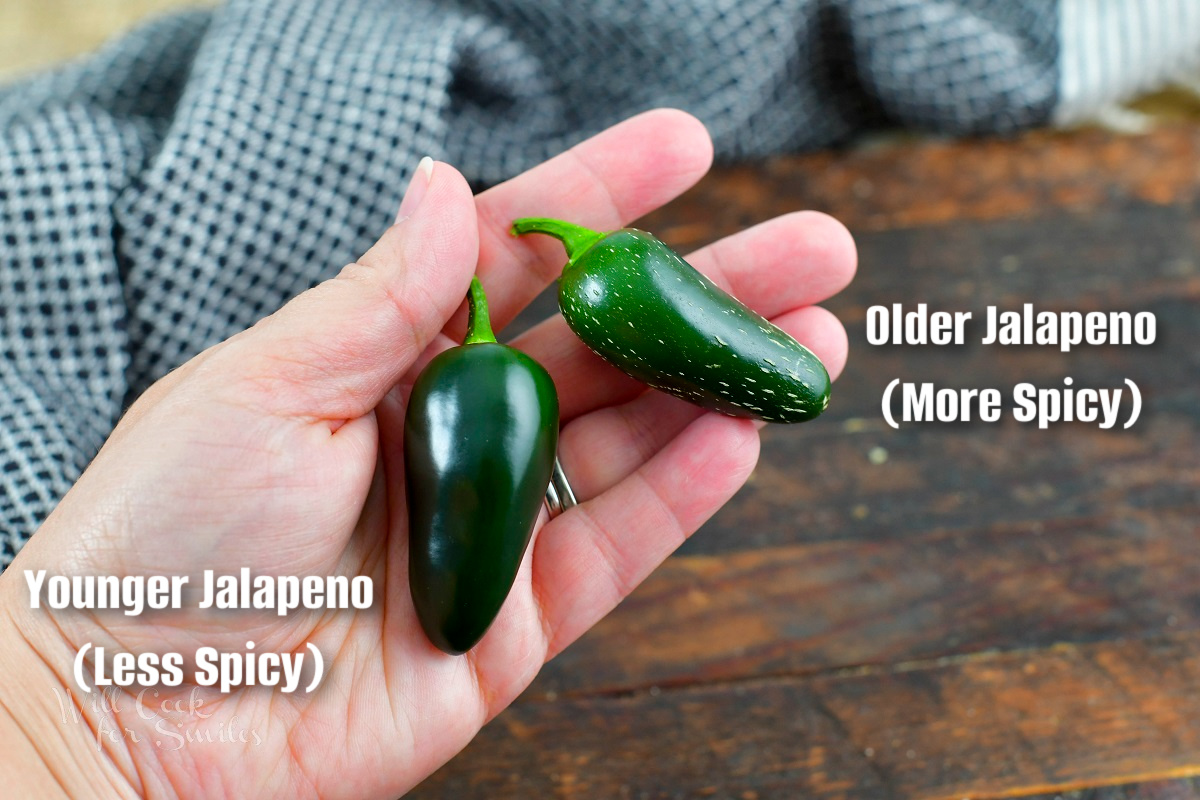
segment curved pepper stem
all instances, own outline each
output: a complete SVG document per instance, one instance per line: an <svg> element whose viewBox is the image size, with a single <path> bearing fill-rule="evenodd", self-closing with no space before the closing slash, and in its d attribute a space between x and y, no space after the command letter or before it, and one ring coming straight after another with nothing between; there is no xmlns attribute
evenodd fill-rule
<svg viewBox="0 0 1200 800"><path fill-rule="evenodd" d="M496 339L490 323L487 299L478 277L473 276L467 297L469 314L466 335L462 344L496 343Z"/></svg>
<svg viewBox="0 0 1200 800"><path fill-rule="evenodd" d="M519 236L528 233L541 233L555 237L563 243L568 256L568 261L564 269L570 268L583 253L605 238L607 234L602 233L564 221L547 218L522 218L514 221L511 228L512 235Z"/></svg>

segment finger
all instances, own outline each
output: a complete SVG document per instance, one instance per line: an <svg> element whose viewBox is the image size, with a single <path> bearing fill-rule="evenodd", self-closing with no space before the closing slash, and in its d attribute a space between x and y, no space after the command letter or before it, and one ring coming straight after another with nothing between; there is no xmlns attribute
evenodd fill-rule
<svg viewBox="0 0 1200 800"><path fill-rule="evenodd" d="M698 417L709 412L659 391L645 391L627 402L602 408L573 420L561 430L558 447L558 457L577 499L581 502L594 498L611 488L648 461Z"/></svg>
<svg viewBox="0 0 1200 800"><path fill-rule="evenodd" d="M508 233L513 219L525 216L553 216L601 230L613 230L666 203L696 183L712 164L712 142L703 124L683 111L660 109L637 115L585 141L558 156L479 195L476 201L480 223L480 260L478 273L488 291L491 315L497 331L505 325L547 285L559 275L566 260L561 244L543 236L515 238ZM456 319L448 329L452 338L460 339L466 317Z"/></svg>
<svg viewBox="0 0 1200 800"><path fill-rule="evenodd" d="M857 253L853 237L841 222L821 212L801 211L774 218L734 235L723 238L691 254L687 260L723 289L768 318L788 310L821 302L838 293L850 283L857 269Z"/></svg>
<svg viewBox="0 0 1200 800"><path fill-rule="evenodd" d="M556 654L606 614L739 489L752 470L758 457L759 437L751 422L708 413L693 422L663 450L609 491L566 512L546 526L536 538L532 566L536 595L543 599L542 615L548 635L548 656Z"/></svg>
<svg viewBox="0 0 1200 800"><path fill-rule="evenodd" d="M473 198L465 180L452 166L439 162L416 171L410 191L421 193L406 219L391 227L367 253L337 276L300 295L258 325L230 341L219 367L249 380L238 384L238 391L250 391L265 408L276 413L334 420L354 419L372 409L420 355L464 298L478 254L477 223Z"/></svg>
<svg viewBox="0 0 1200 800"><path fill-rule="evenodd" d="M591 352L569 329L560 315L545 321L514 341L514 346L529 354L545 367L554 380L559 396L561 419L570 420L598 409L628 401L646 390L645 385L629 377ZM833 379L844 369L848 348L845 328L835 316L820 307L811 306L788 312L771 320L775 324L812 350L822 362Z"/></svg>

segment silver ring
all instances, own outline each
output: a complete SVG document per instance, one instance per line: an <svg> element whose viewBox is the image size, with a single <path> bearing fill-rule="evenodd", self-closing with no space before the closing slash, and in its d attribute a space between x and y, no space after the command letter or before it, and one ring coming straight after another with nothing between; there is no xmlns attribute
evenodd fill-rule
<svg viewBox="0 0 1200 800"><path fill-rule="evenodd" d="M578 504L576 496L568 481L560 462L556 456L553 467L551 481L546 491L545 504L551 520L570 508Z"/></svg>

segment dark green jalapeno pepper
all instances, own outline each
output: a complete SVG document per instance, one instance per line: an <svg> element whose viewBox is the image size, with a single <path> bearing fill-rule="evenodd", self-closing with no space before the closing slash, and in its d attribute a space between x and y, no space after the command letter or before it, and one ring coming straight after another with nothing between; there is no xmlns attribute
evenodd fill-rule
<svg viewBox="0 0 1200 800"><path fill-rule="evenodd" d="M652 235L635 229L623 229L605 234L553 219L529 218L514 221L512 234L542 233L554 236L564 243L568 259L559 283L559 307L570 328L591 350L637 380L700 406L731 415L784 423L804 422L820 414L829 405L830 377L821 361L799 342L728 294Z"/></svg>
<svg viewBox="0 0 1200 800"><path fill-rule="evenodd" d="M416 379L406 411L404 441L410 548L409 576L413 601L421 624L433 644L452 655L465 652L479 641L498 613L512 585L550 482L558 434L558 400L550 374L528 355L496 342L490 326L485 295L476 277L468 297L470 316L465 342L436 356Z"/></svg>

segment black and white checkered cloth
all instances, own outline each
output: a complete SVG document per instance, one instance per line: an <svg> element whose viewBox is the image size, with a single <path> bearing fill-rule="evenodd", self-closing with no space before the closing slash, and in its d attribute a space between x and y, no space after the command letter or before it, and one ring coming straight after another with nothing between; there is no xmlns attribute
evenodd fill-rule
<svg viewBox="0 0 1200 800"><path fill-rule="evenodd" d="M716 0L405 0L232 0L220 9L163 17L83 60L0 91L0 568L8 563L96 453L127 404L157 378L205 347L236 333L360 254L389 223L411 171L422 154L453 162L478 185L499 181L640 110L663 105L687 109L706 122L724 159L747 158L829 144L872 126L902 124L951 133L1001 131L1053 121L1070 121L1193 64L1200 35L1200 5L1191 0ZM1129 14L1138 15L1138 37L1127 34Z"/></svg>

